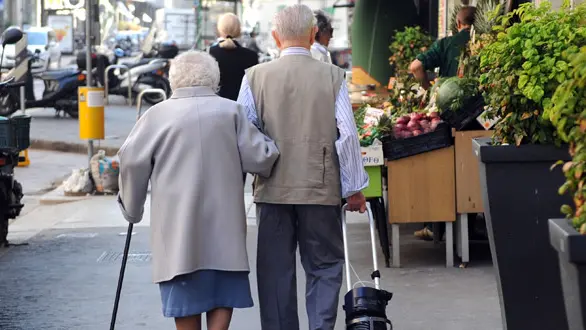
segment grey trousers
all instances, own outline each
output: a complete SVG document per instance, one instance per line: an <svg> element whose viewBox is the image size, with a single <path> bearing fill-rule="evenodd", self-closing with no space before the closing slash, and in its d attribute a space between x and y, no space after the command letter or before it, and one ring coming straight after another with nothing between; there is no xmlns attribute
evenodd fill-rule
<svg viewBox="0 0 586 330"><path fill-rule="evenodd" d="M258 226L257 279L262 330L299 330L297 299L296 266L296 250L299 245L301 260L306 276L306 306L310 330L334 330L339 304L339 294L342 282L344 258L340 206L300 205L266 204L257 204Z"/></svg>

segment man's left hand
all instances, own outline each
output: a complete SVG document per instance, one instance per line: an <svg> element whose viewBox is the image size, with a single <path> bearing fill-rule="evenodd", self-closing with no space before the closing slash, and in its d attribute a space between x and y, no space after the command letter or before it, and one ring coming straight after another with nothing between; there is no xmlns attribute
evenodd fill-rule
<svg viewBox="0 0 586 330"><path fill-rule="evenodd" d="M366 210L366 201L365 197L362 192L359 192L347 198L346 197L346 201L348 206L348 211L354 212L359 211L357 212L364 213Z"/></svg>

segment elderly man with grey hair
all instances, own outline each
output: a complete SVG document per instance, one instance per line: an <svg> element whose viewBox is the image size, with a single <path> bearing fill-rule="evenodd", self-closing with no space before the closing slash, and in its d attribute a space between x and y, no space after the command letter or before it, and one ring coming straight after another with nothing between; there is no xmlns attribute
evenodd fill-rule
<svg viewBox="0 0 586 330"><path fill-rule="evenodd" d="M169 80L174 93L170 99L152 107L140 118L120 150L120 191L118 200L124 217L131 223L141 222L149 181L151 184L151 212L150 221L154 282L159 284L164 316L175 318L177 330L190 330L201 329L201 314L206 313L207 329L228 330L233 308L244 308L253 306L248 276L249 268L246 246L246 218L241 172L255 173L262 176L268 176L279 153L274 143L248 121L244 108L233 101L216 96L221 75L217 63L208 53L193 51L178 56L172 63Z"/></svg>
<svg viewBox="0 0 586 330"><path fill-rule="evenodd" d="M299 330L296 281L296 250L298 245L306 279L306 304L310 330L334 330L337 315L344 261L340 201L345 198L351 211L365 212L365 198L361 192L368 184L368 177L363 167L357 133L343 70L312 58L310 51L317 31L312 10L304 5L292 5L276 13L272 34L282 54L279 59L250 68L243 79L238 101L247 108L249 119L275 141L281 155L269 178L256 177L255 198L258 210L257 277L262 330Z"/></svg>

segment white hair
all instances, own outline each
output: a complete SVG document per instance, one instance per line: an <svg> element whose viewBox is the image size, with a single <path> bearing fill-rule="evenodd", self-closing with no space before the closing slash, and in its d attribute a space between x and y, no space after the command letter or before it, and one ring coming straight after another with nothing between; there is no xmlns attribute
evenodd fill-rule
<svg viewBox="0 0 586 330"><path fill-rule="evenodd" d="M215 91L219 90L220 74L219 66L217 62L212 56L205 52L197 51L189 51L178 56L174 59L172 61L169 73L169 79L172 90L175 90L179 88L190 87L203 86L210 87Z"/></svg>
<svg viewBox="0 0 586 330"><path fill-rule="evenodd" d="M283 39L295 39L307 36L310 36L315 25L316 21L313 11L308 6L300 4L296 4L294 5L288 6L276 13L273 22L274 29L278 36Z"/></svg>
<svg viewBox="0 0 586 330"><path fill-rule="evenodd" d="M219 36L225 38L229 36L232 38L236 38L240 37L241 33L241 24L239 18L235 14L231 13L225 13L218 18L217 28Z"/></svg>

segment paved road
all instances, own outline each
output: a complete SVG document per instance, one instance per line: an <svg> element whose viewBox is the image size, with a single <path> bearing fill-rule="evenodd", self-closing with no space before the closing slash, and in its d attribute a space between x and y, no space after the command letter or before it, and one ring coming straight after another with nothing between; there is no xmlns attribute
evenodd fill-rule
<svg viewBox="0 0 586 330"><path fill-rule="evenodd" d="M95 197L81 202L51 206L40 206L12 224L10 239L17 241L28 240L29 246L15 247L0 253L0 301L3 307L0 311L0 328L4 330L27 330L31 329L64 330L77 329L102 330L107 328L117 281L120 259L125 237L119 234L126 232L126 224L120 215L113 197ZM408 235L402 241L404 269L382 269L383 287L396 294L388 309L396 329L409 330L431 329L436 330L502 330L495 281L486 246L472 246L476 259L485 260L471 265L468 269L446 269L443 265L444 247L427 242L415 241ZM148 237L148 206L143 223L136 227L131 248L132 258L128 266L119 317L119 329L172 329L172 322L161 317L160 302L157 287L150 283L150 267ZM357 216L349 228L351 261L361 279L367 280L370 272L369 235L363 217ZM257 307L236 312L232 330L260 330ZM256 231L253 219L249 219L248 236L249 257L253 270L250 277L254 293L257 286L254 271ZM307 330L304 303L302 270L298 264L299 304L302 329ZM343 329L343 312L339 313L337 329Z"/></svg>
<svg viewBox="0 0 586 330"><path fill-rule="evenodd" d="M33 120L31 124L31 139L83 144L86 141L79 139L79 124L78 120L68 117L57 117L53 109L34 109L32 110L27 110L27 114L33 115ZM111 96L112 103L105 108L105 140L96 141L96 148L103 146L114 147L119 148L122 144L130 132L136 121L136 108L123 105L124 101L121 97Z"/></svg>

